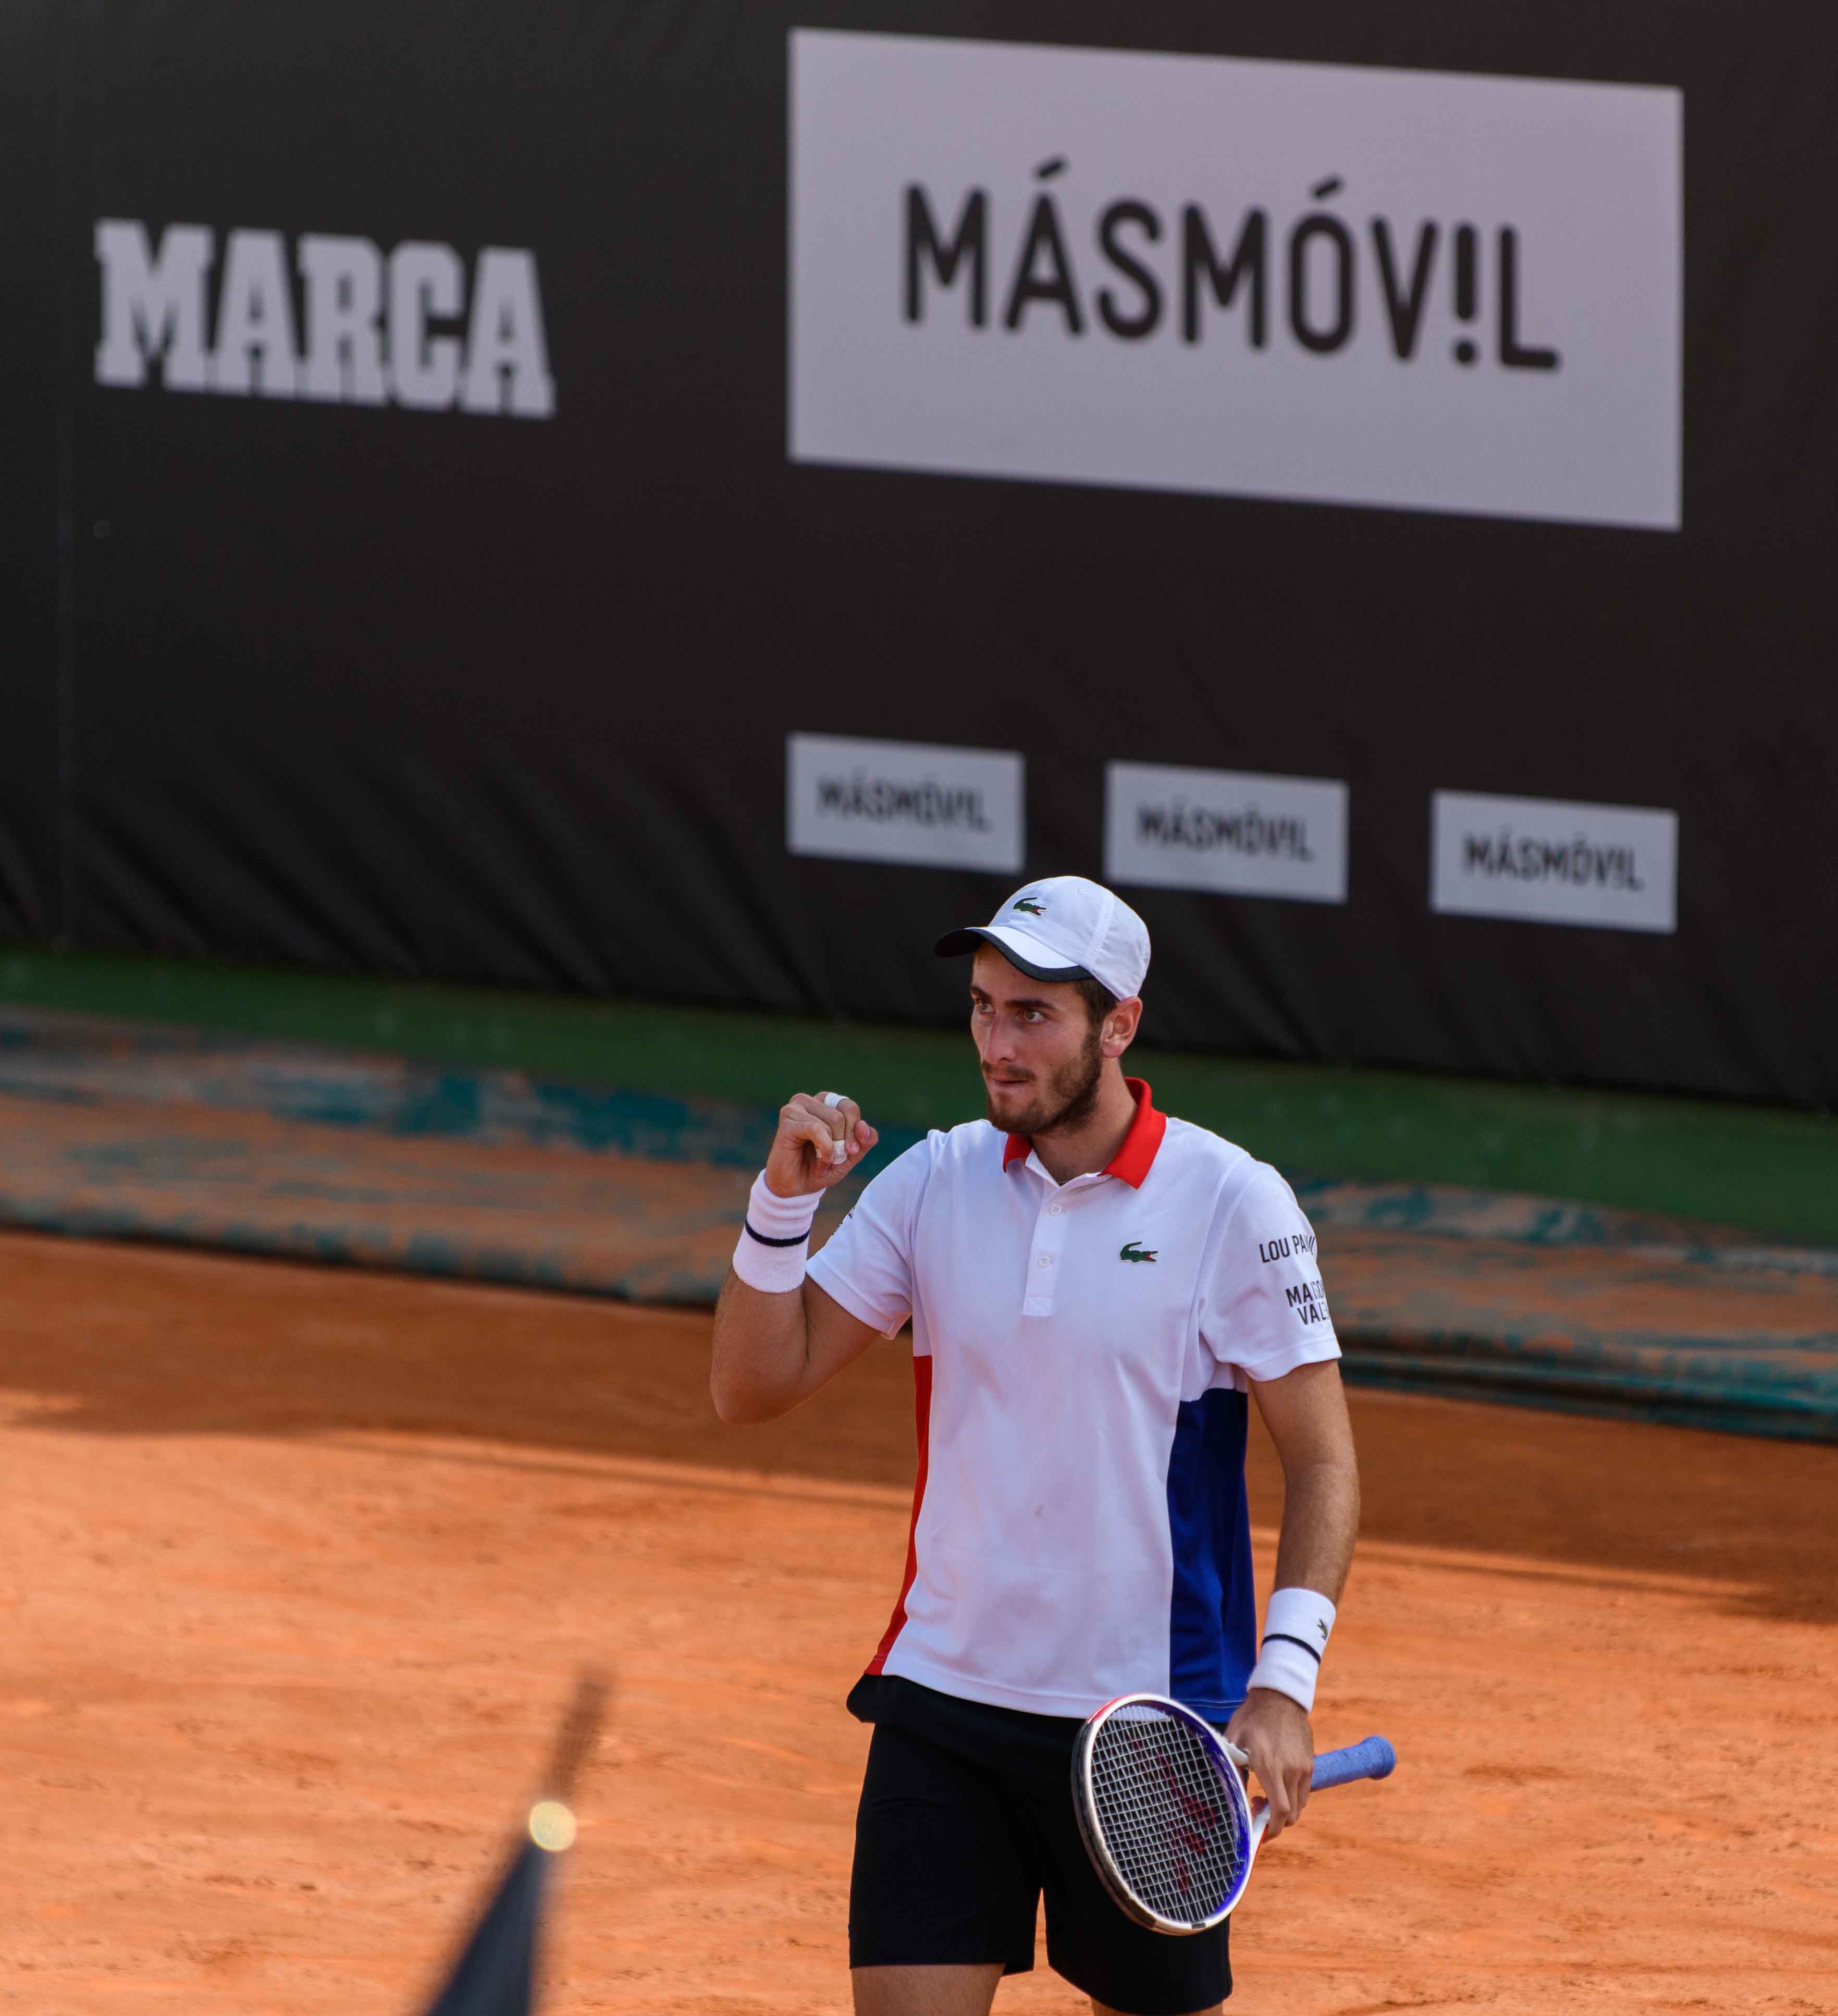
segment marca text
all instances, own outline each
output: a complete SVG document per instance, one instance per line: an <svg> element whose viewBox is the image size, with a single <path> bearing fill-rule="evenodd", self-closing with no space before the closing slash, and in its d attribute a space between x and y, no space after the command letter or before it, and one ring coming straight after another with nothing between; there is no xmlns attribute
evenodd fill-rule
<svg viewBox="0 0 1838 2016"><path fill-rule="evenodd" d="M156 238L141 221L104 218L95 226L95 252L101 269L101 339L95 355L95 380L103 387L140 387L156 379L167 391L549 419L556 410L534 254L526 249L485 247L468 263L450 244L410 239L385 255L368 237L307 232L292 242L275 229L232 229L221 242L210 225L172 222Z"/></svg>

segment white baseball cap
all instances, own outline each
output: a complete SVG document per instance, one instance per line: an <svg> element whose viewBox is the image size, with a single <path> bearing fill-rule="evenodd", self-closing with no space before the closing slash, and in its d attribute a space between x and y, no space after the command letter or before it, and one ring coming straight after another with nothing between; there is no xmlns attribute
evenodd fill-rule
<svg viewBox="0 0 1838 2016"><path fill-rule="evenodd" d="M1138 914L1110 890L1086 878L1066 875L1024 884L1002 904L988 925L955 930L938 939L933 949L941 958L974 952L984 941L995 945L1017 970L1035 979L1052 982L1093 978L1120 1000L1138 995L1149 966L1150 947L1147 928Z"/></svg>

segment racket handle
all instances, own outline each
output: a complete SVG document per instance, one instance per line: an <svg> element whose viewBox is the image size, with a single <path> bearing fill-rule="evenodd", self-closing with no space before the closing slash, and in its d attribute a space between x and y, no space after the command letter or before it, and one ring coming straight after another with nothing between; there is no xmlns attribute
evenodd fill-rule
<svg viewBox="0 0 1838 2016"><path fill-rule="evenodd" d="M1390 1743L1381 1737L1372 1736L1354 1745L1318 1755L1314 1762L1311 1789L1321 1790L1364 1779L1381 1779L1390 1775L1396 1766L1396 1754Z"/></svg>

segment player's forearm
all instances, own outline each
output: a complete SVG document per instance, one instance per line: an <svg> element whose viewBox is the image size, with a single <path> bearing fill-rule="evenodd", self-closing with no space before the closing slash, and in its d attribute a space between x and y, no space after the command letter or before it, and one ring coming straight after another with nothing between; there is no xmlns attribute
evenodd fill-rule
<svg viewBox="0 0 1838 2016"><path fill-rule="evenodd" d="M1301 1587L1316 1590L1338 1604L1349 1570L1359 1524L1360 1492L1357 1465L1350 1447L1345 1453L1322 1456L1298 1464L1286 1474L1275 1582L1278 1588Z"/></svg>
<svg viewBox="0 0 1838 2016"><path fill-rule="evenodd" d="M1257 1403L1282 1467L1285 1481L1284 1509L1279 1539L1275 1587L1313 1589L1337 1605L1351 1561L1359 1519L1359 1485L1354 1443L1337 1362L1329 1360L1300 1365L1275 1380L1253 1383Z"/></svg>
<svg viewBox="0 0 1838 2016"><path fill-rule="evenodd" d="M717 1305L710 1387L716 1411L723 1421L736 1424L762 1423L787 1413L807 1395L810 1359L808 1326L802 1292L769 1293L751 1287L730 1272Z"/></svg>

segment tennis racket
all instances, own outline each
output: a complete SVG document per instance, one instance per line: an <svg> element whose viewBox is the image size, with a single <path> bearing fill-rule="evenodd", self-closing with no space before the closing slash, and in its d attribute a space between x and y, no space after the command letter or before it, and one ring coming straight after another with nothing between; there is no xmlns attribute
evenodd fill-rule
<svg viewBox="0 0 1838 2016"><path fill-rule="evenodd" d="M1268 1813L1261 1800L1254 1813L1239 1770L1245 1756L1199 1715L1168 1698L1138 1692L1113 1700L1084 1723L1076 1740L1072 1766L1074 1802L1084 1841L1096 1871L1120 1908L1135 1922L1165 1935L1192 1935L1216 1927L1235 1910L1244 1892ZM1389 1741L1373 1736L1354 1746L1316 1756L1311 1782L1315 1790L1390 1774L1397 1759Z"/></svg>

